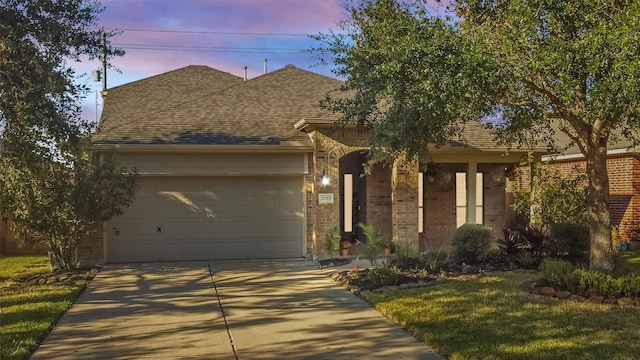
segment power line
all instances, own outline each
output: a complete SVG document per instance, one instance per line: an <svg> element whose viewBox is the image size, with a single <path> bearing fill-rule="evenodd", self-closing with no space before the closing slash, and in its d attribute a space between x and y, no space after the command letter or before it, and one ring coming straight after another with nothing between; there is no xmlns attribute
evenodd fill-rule
<svg viewBox="0 0 640 360"><path fill-rule="evenodd" d="M221 50L244 50L277 51L303 51L308 50L301 48L281 48L259 47L228 47L208 46L186 45L155 44L141 44L119 43L115 43L111 45L122 47L152 47L171 48L198 49Z"/></svg>
<svg viewBox="0 0 640 360"><path fill-rule="evenodd" d="M290 33L272 33L250 32L230 32L208 31L199 31L177 30L153 29L144 29L122 28L103 28L106 30L122 31L141 32L171 33L197 34L220 35L230 35L253 36L276 36L299 37L308 37L312 34Z"/></svg>
<svg viewBox="0 0 640 360"><path fill-rule="evenodd" d="M263 53L281 54L302 55L306 53L300 51L296 52L288 51L290 52L282 51L272 51L266 50L262 51L238 49L234 50L212 49L188 49L174 48L152 47L146 47L142 46L138 47L132 46L125 47L121 47L122 49L127 50L141 50L164 51L172 51L195 52L206 52L229 53L244 53L265 54Z"/></svg>

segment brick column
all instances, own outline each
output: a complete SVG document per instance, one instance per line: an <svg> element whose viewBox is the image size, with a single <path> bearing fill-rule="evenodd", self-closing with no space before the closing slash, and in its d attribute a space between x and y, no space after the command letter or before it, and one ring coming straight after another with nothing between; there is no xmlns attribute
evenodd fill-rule
<svg viewBox="0 0 640 360"><path fill-rule="evenodd" d="M417 252L419 250L418 213L418 177L419 169L417 161L398 160L393 166L392 177L392 223L393 241L399 244L404 244L409 246Z"/></svg>

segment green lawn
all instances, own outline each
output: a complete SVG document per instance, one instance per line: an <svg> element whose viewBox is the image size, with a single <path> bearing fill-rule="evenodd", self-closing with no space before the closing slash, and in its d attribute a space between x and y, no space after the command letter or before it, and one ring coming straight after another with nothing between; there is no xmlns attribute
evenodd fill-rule
<svg viewBox="0 0 640 360"><path fill-rule="evenodd" d="M625 251L617 253L615 258L616 268L614 274L620 275L623 274L635 272L636 273L640 273L640 250L636 250L632 251Z"/></svg>
<svg viewBox="0 0 640 360"><path fill-rule="evenodd" d="M624 307L570 302L531 294L522 289L522 283L540 278L536 272L515 271L495 274L485 277L453 280L448 283L427 288L398 291L385 294L363 293L363 298L375 305L377 309L413 333L448 359L638 359L640 352L640 330L638 323L640 316L640 307Z"/></svg>
<svg viewBox="0 0 640 360"><path fill-rule="evenodd" d="M48 258L42 256L22 257L0 258L0 359L28 359L31 353L46 336L50 330L82 291L85 285L85 281L80 281L73 284L57 285L53 284L41 285L27 285L19 280L29 277L36 274L49 272Z"/></svg>

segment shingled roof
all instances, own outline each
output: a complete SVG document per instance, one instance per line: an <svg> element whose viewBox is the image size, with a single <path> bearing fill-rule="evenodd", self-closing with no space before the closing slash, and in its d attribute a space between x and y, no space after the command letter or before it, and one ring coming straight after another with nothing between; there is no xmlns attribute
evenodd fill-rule
<svg viewBox="0 0 640 360"><path fill-rule="evenodd" d="M94 142L100 144L236 145L277 145L283 142L295 141L310 146L308 137L294 128L293 124L302 117L322 116L327 112L317 107L318 102L329 92L338 88L342 83L337 80L288 65L283 68L246 81L239 77L204 66L190 66L108 90L98 133L94 137Z"/></svg>

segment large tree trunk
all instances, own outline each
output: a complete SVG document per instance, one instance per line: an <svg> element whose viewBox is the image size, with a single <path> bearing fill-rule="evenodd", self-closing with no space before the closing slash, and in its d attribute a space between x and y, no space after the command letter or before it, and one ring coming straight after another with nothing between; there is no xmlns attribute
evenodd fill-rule
<svg viewBox="0 0 640 360"><path fill-rule="evenodd" d="M600 142L597 146L591 146L586 150L587 170L589 181L588 207L590 236L590 260L589 269L610 273L614 267L612 249L611 226L609 208L610 203L609 186L609 179L606 165L607 159L607 151L606 140Z"/></svg>

